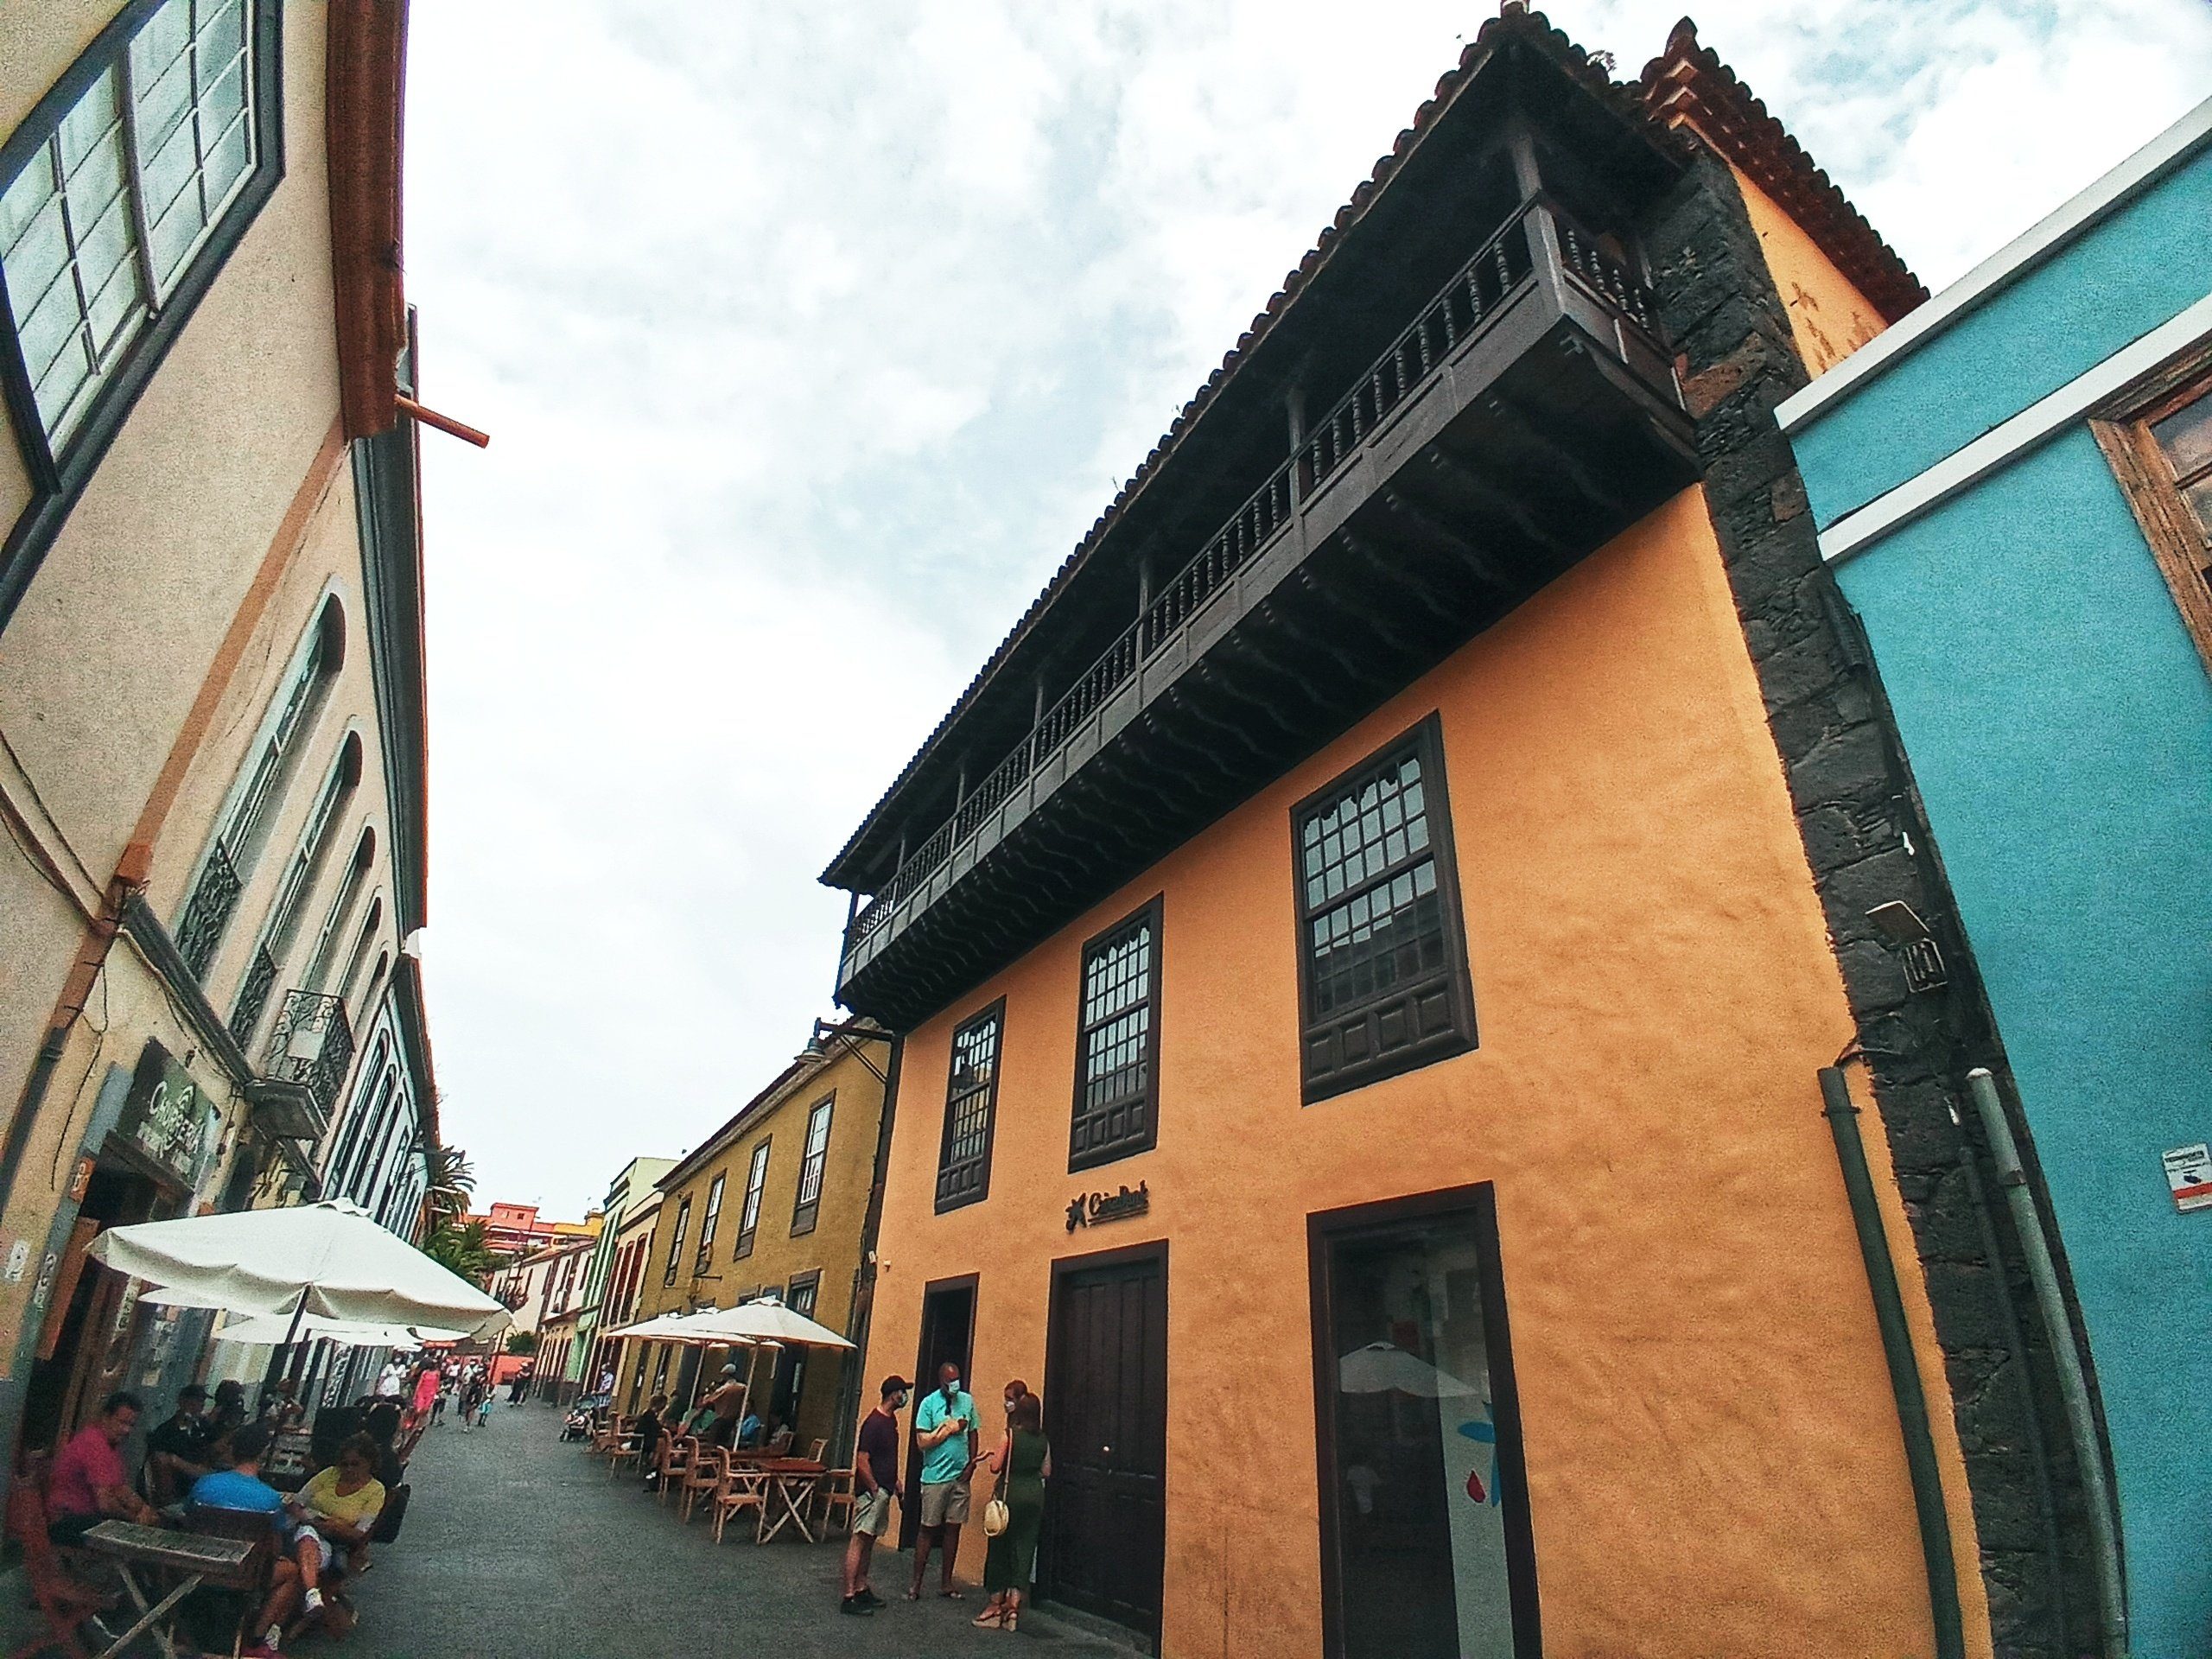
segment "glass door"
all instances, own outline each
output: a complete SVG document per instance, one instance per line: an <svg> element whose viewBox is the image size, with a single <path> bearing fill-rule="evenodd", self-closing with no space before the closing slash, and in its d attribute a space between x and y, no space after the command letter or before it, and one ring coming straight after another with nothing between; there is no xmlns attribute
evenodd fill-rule
<svg viewBox="0 0 2212 1659"><path fill-rule="evenodd" d="M1490 1190L1486 1187L1313 1218L1327 1645L1335 1659L1522 1659L1537 1652L1534 1571Z"/></svg>

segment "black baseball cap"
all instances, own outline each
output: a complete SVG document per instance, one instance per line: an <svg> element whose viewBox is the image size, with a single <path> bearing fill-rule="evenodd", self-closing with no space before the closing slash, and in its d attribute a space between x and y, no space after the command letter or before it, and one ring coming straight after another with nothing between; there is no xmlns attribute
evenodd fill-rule
<svg viewBox="0 0 2212 1659"><path fill-rule="evenodd" d="M180 1401L188 1400L205 1400L207 1392L202 1385L195 1382L187 1384L179 1390L177 1397Z"/></svg>
<svg viewBox="0 0 2212 1659"><path fill-rule="evenodd" d="M910 1392L912 1384L894 1372L882 1381L880 1394L885 1397L895 1392Z"/></svg>

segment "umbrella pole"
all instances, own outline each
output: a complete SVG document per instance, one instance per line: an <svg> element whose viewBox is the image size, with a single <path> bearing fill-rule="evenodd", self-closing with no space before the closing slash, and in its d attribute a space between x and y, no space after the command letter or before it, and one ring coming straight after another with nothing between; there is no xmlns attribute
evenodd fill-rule
<svg viewBox="0 0 2212 1659"><path fill-rule="evenodd" d="M296 1304L284 1343L284 1349L290 1357L290 1374L289 1379L295 1389L295 1399L303 1374L307 1347L298 1340L303 1323L305 1294L303 1291Z"/></svg>

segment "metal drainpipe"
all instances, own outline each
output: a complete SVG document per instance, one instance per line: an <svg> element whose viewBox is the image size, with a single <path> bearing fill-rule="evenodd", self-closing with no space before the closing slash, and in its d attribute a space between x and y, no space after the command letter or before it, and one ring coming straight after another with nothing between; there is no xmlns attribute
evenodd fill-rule
<svg viewBox="0 0 2212 1659"><path fill-rule="evenodd" d="M2101 1627L2106 1659L2126 1659L2129 1650L2128 1623L2109 1484L2073 1328L2064 1306L2043 1224L2026 1180L2013 1135L1989 1070L1977 1067L1967 1074L1967 1085L1995 1160L2049 1341L2086 1501L2101 1606Z"/></svg>
<svg viewBox="0 0 2212 1659"><path fill-rule="evenodd" d="M1896 1271L1859 1126L1859 1109L1851 1100L1847 1079L1840 1067L1821 1067L1818 1077L1872 1298L1895 1399L1920 1532L1928 1581L1937 1659L1965 1659L1963 1625L1953 1548L1926 1401Z"/></svg>

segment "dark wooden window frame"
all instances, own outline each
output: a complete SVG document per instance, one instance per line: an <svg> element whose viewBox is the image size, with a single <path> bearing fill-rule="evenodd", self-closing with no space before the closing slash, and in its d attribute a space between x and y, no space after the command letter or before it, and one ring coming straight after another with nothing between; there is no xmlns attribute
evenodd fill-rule
<svg viewBox="0 0 2212 1659"><path fill-rule="evenodd" d="M797 1238L811 1233L817 1224L822 1191L826 1177L830 1136L835 1133L835 1107L836 1096L834 1091L809 1108L801 1143L801 1162L796 1185L790 1236ZM818 1154L812 1148L812 1129L817 1113L829 1113L829 1124ZM815 1173L815 1192L810 1200L805 1196L810 1166Z"/></svg>
<svg viewBox="0 0 2212 1659"><path fill-rule="evenodd" d="M680 1200L674 1220L671 1243L664 1272L663 1287L672 1287L677 1281L688 1230L691 1205L691 1198L687 1196Z"/></svg>
<svg viewBox="0 0 2212 1659"><path fill-rule="evenodd" d="M1080 952L1077 990L1077 1034L1068 1169L1071 1173L1095 1167L1152 1150L1156 1145L1159 1106L1164 894L1160 894L1084 943ZM1133 928L1147 922L1151 931L1150 987L1146 1002L1149 1014L1146 1052L1146 1084L1141 1097L1143 1124L1141 1133L1086 1149L1078 1147L1079 1128L1086 1115L1085 1096L1088 1084L1086 1046L1092 1027L1085 1019L1084 998L1092 957Z"/></svg>
<svg viewBox="0 0 2212 1659"><path fill-rule="evenodd" d="M727 1169L717 1172L709 1185L702 1211L700 1234L696 1255L694 1277L704 1276L711 1262L711 1250L718 1229L719 1217L726 1186Z"/></svg>
<svg viewBox="0 0 2212 1659"><path fill-rule="evenodd" d="M1333 1309L1329 1298L1328 1257L1330 1244L1341 1238L1387 1230L1402 1224L1463 1214L1471 1219L1483 1269L1482 1300L1506 1541L1508 1589L1516 1659L1541 1659L1541 1645L1535 1557L1522 1436L1500 1255L1494 1183L1484 1182L1309 1214L1307 1227L1325 1656L1335 1659L1343 1653L1341 1570L1334 1545L1339 1522L1335 1460Z"/></svg>
<svg viewBox="0 0 2212 1659"><path fill-rule="evenodd" d="M745 1259L752 1254L755 1243L766 1182L772 1135L765 1137L749 1150L747 1180L741 1202L739 1230L733 1253L733 1262Z"/></svg>
<svg viewBox="0 0 2212 1659"><path fill-rule="evenodd" d="M1002 995L955 1026L948 1052L948 1074L937 1178L935 1210L938 1214L982 1201L988 1197L995 1139L996 1103L1004 1062L1006 997ZM989 1079L983 1086L983 1147L974 1166L976 1175L972 1191L947 1192L947 1178L970 1166L950 1164L956 1104L969 1096L955 1094L953 1077L962 1036L985 1022L996 1022L995 1042Z"/></svg>
<svg viewBox="0 0 2212 1659"><path fill-rule="evenodd" d="M232 254L284 176L282 0L246 0L245 21L253 40L256 160L245 184L122 358L58 456L48 442L0 277L0 401L5 402L31 487L31 497L0 544L0 629L3 631L39 567L135 406ZM162 0L130 0L48 91L0 149L0 181L13 181L97 78L118 63Z"/></svg>
<svg viewBox="0 0 2212 1659"><path fill-rule="evenodd" d="M1475 1010L1445 767L1440 714L1433 712L1300 800L1290 810L1290 858L1299 982L1300 1054L1302 1100L1308 1105L1474 1049L1478 1045ZM1446 1031L1360 1065L1344 1066L1318 1081L1312 1074L1312 1044L1318 1031L1346 1018L1342 1008L1320 1020L1313 1012L1313 965L1309 929L1314 912L1308 903L1300 852L1302 831L1306 820L1341 795L1355 780L1411 753L1421 760L1425 815L1429 827L1428 855L1436 867L1452 1020ZM1342 901L1342 895L1321 907L1328 910Z"/></svg>
<svg viewBox="0 0 2212 1659"><path fill-rule="evenodd" d="M2212 584L2205 571L2208 554L2204 534L2212 525L2200 527L2166 454L2151 431L2151 426L2199 399L2212 397L2212 341L2202 341L2094 411L2090 428L2123 490L2202 659L2212 670Z"/></svg>

